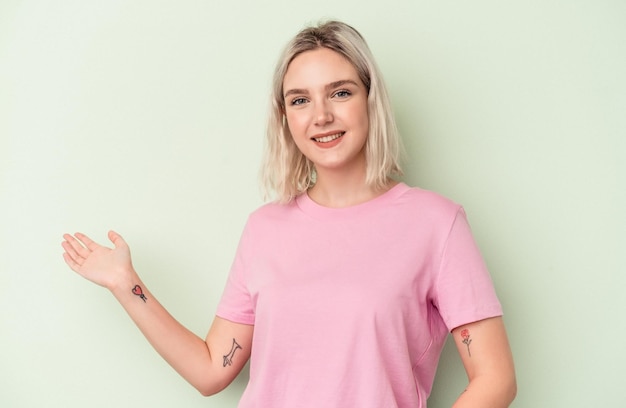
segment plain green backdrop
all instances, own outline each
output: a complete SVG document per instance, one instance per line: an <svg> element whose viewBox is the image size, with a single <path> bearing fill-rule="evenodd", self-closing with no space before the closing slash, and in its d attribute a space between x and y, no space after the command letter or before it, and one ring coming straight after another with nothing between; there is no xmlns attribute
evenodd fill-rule
<svg viewBox="0 0 626 408"><path fill-rule="evenodd" d="M130 242L134 261L146 284L174 316L202 337L212 320L246 216L262 202L257 182L272 68L284 43L306 24L325 18L339 18L353 25L366 37L386 77L407 153L406 182L437 191L464 205L502 301L517 368L519 392L513 407L617 407L623 404L626 333L626 216L626 143L626 3L622 1L336 1L296 2L278 1L69 1L1 0L0 5L0 407L234 407L247 379L245 373L225 393L206 399L185 383L150 347L109 293L75 275L62 263L61 234L80 230L103 242L109 229L117 229ZM429 407L448 408L465 386L465 373L450 343L444 351Z"/></svg>

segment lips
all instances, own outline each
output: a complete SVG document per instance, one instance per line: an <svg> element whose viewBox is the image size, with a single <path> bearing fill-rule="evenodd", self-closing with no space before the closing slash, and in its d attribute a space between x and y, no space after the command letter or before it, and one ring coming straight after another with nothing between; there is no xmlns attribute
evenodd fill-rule
<svg viewBox="0 0 626 408"><path fill-rule="evenodd" d="M338 133L326 135L318 137L313 137L312 140L319 143L329 143L340 138L341 137L346 133L344 132L338 132Z"/></svg>

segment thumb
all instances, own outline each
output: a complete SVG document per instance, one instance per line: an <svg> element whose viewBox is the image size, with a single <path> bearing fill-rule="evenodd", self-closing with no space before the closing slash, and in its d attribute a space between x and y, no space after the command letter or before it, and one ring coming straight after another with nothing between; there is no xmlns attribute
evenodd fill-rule
<svg viewBox="0 0 626 408"><path fill-rule="evenodd" d="M122 236L117 233L116 232L112 230L108 232L108 237L117 249L118 248L122 246L127 246L126 242L125 241L122 237Z"/></svg>

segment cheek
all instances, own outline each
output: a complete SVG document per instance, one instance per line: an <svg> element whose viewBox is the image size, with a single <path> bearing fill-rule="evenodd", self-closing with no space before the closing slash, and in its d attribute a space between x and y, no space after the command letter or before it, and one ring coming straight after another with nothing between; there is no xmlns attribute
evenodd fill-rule
<svg viewBox="0 0 626 408"><path fill-rule="evenodd" d="M358 100L354 100L350 103L342 106L344 116L351 119L352 123L369 123L368 114L368 106L367 99L363 98L359 98Z"/></svg>
<svg viewBox="0 0 626 408"><path fill-rule="evenodd" d="M291 134L294 138L302 137L301 136L305 130L305 126L302 119L301 115L287 114L286 116L287 124L288 128Z"/></svg>
<svg viewBox="0 0 626 408"><path fill-rule="evenodd" d="M350 112L350 116L354 121L354 125L366 132L369 130L369 119L367 106L357 106Z"/></svg>

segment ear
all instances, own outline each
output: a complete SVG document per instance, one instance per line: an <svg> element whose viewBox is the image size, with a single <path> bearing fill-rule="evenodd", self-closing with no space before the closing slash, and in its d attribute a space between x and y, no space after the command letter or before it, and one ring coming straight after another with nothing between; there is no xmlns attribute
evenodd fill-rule
<svg viewBox="0 0 626 408"><path fill-rule="evenodd" d="M282 102L275 100L274 105L278 112L278 114L281 120L282 125L285 126L287 122L286 115L286 110L284 102Z"/></svg>

